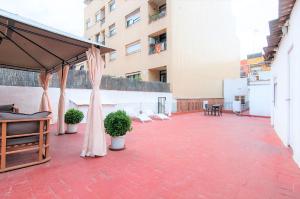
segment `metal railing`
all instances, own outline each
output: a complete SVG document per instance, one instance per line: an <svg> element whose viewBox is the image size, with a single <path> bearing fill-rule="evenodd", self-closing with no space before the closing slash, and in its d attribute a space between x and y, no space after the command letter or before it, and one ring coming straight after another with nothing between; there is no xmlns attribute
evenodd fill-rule
<svg viewBox="0 0 300 199"><path fill-rule="evenodd" d="M149 48L149 52L150 56L152 54L156 54L161 52L167 50L167 42L165 41L166 42L162 42L155 44L150 44Z"/></svg>
<svg viewBox="0 0 300 199"><path fill-rule="evenodd" d="M149 23L151 23L160 19L166 16L166 10L162 11L153 15L150 15L149 18Z"/></svg>

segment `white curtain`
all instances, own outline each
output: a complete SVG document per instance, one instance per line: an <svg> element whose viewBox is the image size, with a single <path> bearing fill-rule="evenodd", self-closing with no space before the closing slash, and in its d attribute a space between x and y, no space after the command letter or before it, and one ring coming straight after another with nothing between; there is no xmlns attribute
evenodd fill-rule
<svg viewBox="0 0 300 199"><path fill-rule="evenodd" d="M49 95L48 97L48 93L49 83L52 77L53 76L49 73L47 73L44 71L42 72L41 72L39 76L41 87L43 88L43 92L40 104L40 106L39 110L42 111L47 111L51 112L52 110Z"/></svg>
<svg viewBox="0 0 300 199"><path fill-rule="evenodd" d="M85 157L86 156L92 157L99 156L105 156L107 152L106 142L105 135L103 120L102 111L102 107L100 95L100 85L105 63L101 56L99 49L93 46L86 52L88 65L88 71L89 77L92 87L92 92L90 98L90 102L88 111L88 115L83 146L81 156Z"/></svg>
<svg viewBox="0 0 300 199"><path fill-rule="evenodd" d="M60 95L58 107L58 120L57 125L58 130L57 134L60 135L65 134L65 124L64 120L65 106L65 91L68 74L69 69L69 65L65 65L65 66L61 68L58 72L58 76L60 84Z"/></svg>

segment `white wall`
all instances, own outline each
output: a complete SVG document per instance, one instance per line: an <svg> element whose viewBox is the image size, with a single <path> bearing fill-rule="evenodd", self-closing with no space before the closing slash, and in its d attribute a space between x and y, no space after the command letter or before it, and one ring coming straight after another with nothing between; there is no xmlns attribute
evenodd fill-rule
<svg viewBox="0 0 300 199"><path fill-rule="evenodd" d="M103 105L104 111L105 116L109 111L123 109L127 107L137 112L141 110L151 109L153 112L157 112L158 106L158 97L166 97L166 112L171 113L172 108L172 104L173 98L171 93L147 92L123 91L101 90L101 100ZM39 87L22 87L4 86L0 86L0 105L5 104L15 104L19 108L21 113L31 113L39 111L39 106L41 98L42 93L42 89ZM66 110L75 105L69 104L70 100L80 105L88 104L89 102L91 90L85 89L66 89L66 98L65 103ZM54 123L57 119L57 111L59 96L59 88L50 88L48 92L51 101ZM115 105L113 110L112 105Z"/></svg>
<svg viewBox="0 0 300 199"><path fill-rule="evenodd" d="M296 1L290 20L289 33L282 39L274 61L272 64L272 75L273 73L272 81L273 87L277 82L277 91L275 95L275 104L272 110L272 122L277 133L285 145L292 145L293 151L293 157L300 167L300 110L300 66L300 28L300 1ZM293 110L290 115L288 107L289 103L291 104ZM291 70L289 73L289 64L291 66ZM292 120L288 120L291 115ZM288 131L290 123L290 127L291 131ZM289 82L291 83L291 87L289 87ZM289 96L289 90L291 94Z"/></svg>
<svg viewBox="0 0 300 199"><path fill-rule="evenodd" d="M252 83L249 86L249 111L250 115L259 116L271 116L272 93L272 87L269 81L261 83L262 82Z"/></svg>
<svg viewBox="0 0 300 199"><path fill-rule="evenodd" d="M248 91L247 78L238 78L234 79L225 79L224 82L224 108L227 110L232 110L232 104L235 99L235 96L246 96L246 101L248 101Z"/></svg>
<svg viewBox="0 0 300 199"><path fill-rule="evenodd" d="M271 80L272 76L271 71L260 71L259 73L258 71L259 79L260 80Z"/></svg>

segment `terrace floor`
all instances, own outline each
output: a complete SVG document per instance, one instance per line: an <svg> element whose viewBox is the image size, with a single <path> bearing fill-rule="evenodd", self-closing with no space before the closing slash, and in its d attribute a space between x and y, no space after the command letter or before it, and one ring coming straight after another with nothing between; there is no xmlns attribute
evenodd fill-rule
<svg viewBox="0 0 300 199"><path fill-rule="evenodd" d="M106 198L125 198L136 199L147 198L151 199L166 198L235 199L272 199L287 198L300 199L300 170L292 160L291 152L282 145L270 125L269 119L244 117L226 114L222 117L204 116L200 113L192 113L174 116L170 121L157 121L143 124L134 122L134 130L127 137L127 150L118 152L109 151L107 157L92 159L84 159L79 157L83 136L82 130L85 126L81 126L81 132L76 135L52 136L51 143L52 160L48 163L41 165L5 173L0 175L0 198Z"/></svg>

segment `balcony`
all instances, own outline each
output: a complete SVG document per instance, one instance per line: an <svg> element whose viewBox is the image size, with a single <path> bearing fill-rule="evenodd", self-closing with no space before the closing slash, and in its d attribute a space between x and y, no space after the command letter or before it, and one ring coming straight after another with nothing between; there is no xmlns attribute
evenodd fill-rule
<svg viewBox="0 0 300 199"><path fill-rule="evenodd" d="M149 23L151 23L160 19L166 16L167 12L167 9L166 0L150 0L148 1L149 9Z"/></svg>
<svg viewBox="0 0 300 199"><path fill-rule="evenodd" d="M87 5L88 5L94 0L84 0L84 4Z"/></svg>
<svg viewBox="0 0 300 199"><path fill-rule="evenodd" d="M100 22L101 27L105 22L105 18L103 18L99 20Z"/></svg>
<svg viewBox="0 0 300 199"><path fill-rule="evenodd" d="M149 52L150 56L152 54L157 54L161 52L166 50L167 49L166 45L167 47L167 43L165 42L160 42L162 43L150 44L149 48Z"/></svg>
<svg viewBox="0 0 300 199"><path fill-rule="evenodd" d="M149 69L149 81L155 81L160 82L167 83L167 66L161 66L163 67L158 67Z"/></svg>
<svg viewBox="0 0 300 199"><path fill-rule="evenodd" d="M105 45L105 40L100 40L98 43L102 44L100 45Z"/></svg>
<svg viewBox="0 0 300 199"><path fill-rule="evenodd" d="M149 53L150 55L154 54L158 54L163 51L166 51L167 49L167 36L166 31L165 29L163 33L156 33L152 35L149 36Z"/></svg>
<svg viewBox="0 0 300 199"><path fill-rule="evenodd" d="M101 9L99 15L99 20L101 27L105 22L105 7L104 7L102 8Z"/></svg>
<svg viewBox="0 0 300 199"><path fill-rule="evenodd" d="M95 40L96 42L102 44L100 45L105 45L105 33L103 30L101 33L97 34Z"/></svg>

